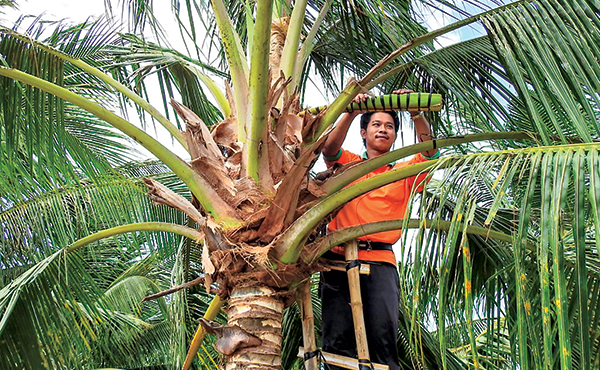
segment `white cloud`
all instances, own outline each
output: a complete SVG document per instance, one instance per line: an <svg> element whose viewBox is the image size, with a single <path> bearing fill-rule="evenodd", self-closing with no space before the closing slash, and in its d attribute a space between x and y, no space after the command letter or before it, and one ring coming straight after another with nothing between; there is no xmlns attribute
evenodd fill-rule
<svg viewBox="0 0 600 370"><path fill-rule="evenodd" d="M104 10L104 0L98 0L83 1L65 0L52 1L44 0L28 0L17 2L19 9L7 9L5 18L11 21L15 21L19 15L25 14L37 16L43 14L45 20L54 20L69 19L76 23L83 22L90 16L99 16L103 14Z"/></svg>

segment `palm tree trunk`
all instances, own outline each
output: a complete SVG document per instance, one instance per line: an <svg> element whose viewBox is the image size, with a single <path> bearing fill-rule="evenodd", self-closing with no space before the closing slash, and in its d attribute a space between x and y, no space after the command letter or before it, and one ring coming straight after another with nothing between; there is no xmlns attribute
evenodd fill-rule
<svg viewBox="0 0 600 370"><path fill-rule="evenodd" d="M281 328L284 306L281 296L277 295L275 290L266 286L254 285L233 288L228 304L228 326L239 326L249 333L261 339L262 345L239 349L227 358L226 370L241 369L279 369L281 365L281 345L282 341Z"/></svg>

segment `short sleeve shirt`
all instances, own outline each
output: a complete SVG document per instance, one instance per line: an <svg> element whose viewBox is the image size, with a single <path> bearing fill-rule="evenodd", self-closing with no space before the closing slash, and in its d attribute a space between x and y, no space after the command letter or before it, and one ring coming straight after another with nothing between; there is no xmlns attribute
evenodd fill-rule
<svg viewBox="0 0 600 370"><path fill-rule="evenodd" d="M346 204L329 224L328 229L332 231L343 228L380 221L401 219L405 217L406 210L413 188L418 192L422 192L428 173L422 173L386 185L357 197ZM385 262L396 265L396 260L393 252L384 250L359 250L359 260ZM428 160L419 153L410 160L405 162L399 162L393 165L385 165L361 177L352 184L362 181L382 173ZM394 230L364 236L357 239L393 244L400 238L402 230ZM341 154L338 159L331 161L324 161L329 168L335 163L345 164L362 161L360 156L342 149ZM334 247L331 251L343 254L343 247Z"/></svg>

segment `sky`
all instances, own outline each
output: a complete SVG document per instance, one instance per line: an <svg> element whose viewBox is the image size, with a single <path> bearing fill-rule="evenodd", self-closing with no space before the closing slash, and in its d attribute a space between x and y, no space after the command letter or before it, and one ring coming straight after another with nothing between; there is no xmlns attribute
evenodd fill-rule
<svg viewBox="0 0 600 370"><path fill-rule="evenodd" d="M7 19L14 18L14 14L27 14L38 15L44 13L44 18L51 19L57 19L68 18L76 22L84 21L89 15L98 14L102 14L104 10L104 0L79 1L67 0L20 0L17 4L20 10L16 11L12 10L7 12Z"/></svg>

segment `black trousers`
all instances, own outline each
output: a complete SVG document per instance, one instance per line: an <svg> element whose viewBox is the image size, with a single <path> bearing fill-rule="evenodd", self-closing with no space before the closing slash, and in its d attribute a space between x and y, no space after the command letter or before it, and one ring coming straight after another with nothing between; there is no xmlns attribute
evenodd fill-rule
<svg viewBox="0 0 600 370"><path fill-rule="evenodd" d="M399 314L399 280L396 267L390 264L368 262L371 266L370 275L360 275L361 292L370 358L373 363L387 364L391 370L400 370L396 342ZM338 271L328 271L321 274L320 292L322 301L322 345L323 351L350 357L357 358L357 354L354 328L350 305L350 299L347 273Z"/></svg>

